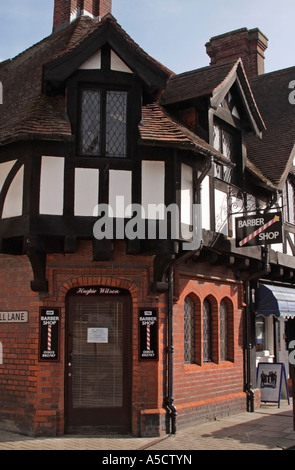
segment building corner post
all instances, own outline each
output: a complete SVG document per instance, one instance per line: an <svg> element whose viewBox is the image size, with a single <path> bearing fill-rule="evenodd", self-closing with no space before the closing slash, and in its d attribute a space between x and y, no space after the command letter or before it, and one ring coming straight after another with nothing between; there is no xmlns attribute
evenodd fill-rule
<svg viewBox="0 0 295 470"><path fill-rule="evenodd" d="M176 434L176 424L177 410L174 404L173 391L173 356L174 352L173 337L173 303L174 281L174 268L172 263L169 269L168 274L169 277L168 282L168 304L167 327L167 374L168 372L167 381L167 396L165 400L166 418L166 434Z"/></svg>

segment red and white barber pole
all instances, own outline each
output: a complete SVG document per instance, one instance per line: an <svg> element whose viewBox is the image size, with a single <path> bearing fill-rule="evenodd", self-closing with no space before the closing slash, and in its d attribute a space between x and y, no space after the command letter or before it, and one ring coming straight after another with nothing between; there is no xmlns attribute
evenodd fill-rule
<svg viewBox="0 0 295 470"><path fill-rule="evenodd" d="M48 325L48 329L47 344L47 350L50 351L51 351L51 347L52 347L51 343L52 337L52 329L51 325Z"/></svg>
<svg viewBox="0 0 295 470"><path fill-rule="evenodd" d="M147 325L147 339L146 348L149 352L151 348L151 344L150 342L151 338L150 331L150 325Z"/></svg>

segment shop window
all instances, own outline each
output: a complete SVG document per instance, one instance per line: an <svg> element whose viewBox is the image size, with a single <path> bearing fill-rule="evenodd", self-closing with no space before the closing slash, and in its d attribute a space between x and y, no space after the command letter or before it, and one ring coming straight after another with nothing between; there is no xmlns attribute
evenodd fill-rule
<svg viewBox="0 0 295 470"><path fill-rule="evenodd" d="M220 304L220 361L224 361L228 360L228 308L226 303L223 299Z"/></svg>
<svg viewBox="0 0 295 470"><path fill-rule="evenodd" d="M295 224L295 208L294 210L295 204L295 183L289 180L286 182L285 191L285 213L286 221L292 224Z"/></svg>
<svg viewBox="0 0 295 470"><path fill-rule="evenodd" d="M211 362L212 360L212 310L210 301L206 298L203 303L203 362Z"/></svg>
<svg viewBox="0 0 295 470"><path fill-rule="evenodd" d="M187 364L194 363L195 361L195 306L193 301L190 297L186 297L184 303L184 362Z"/></svg>
<svg viewBox="0 0 295 470"><path fill-rule="evenodd" d="M81 111L80 134L80 154L87 156L120 157L126 157L127 147L127 125L127 92L120 90L113 90L90 88L84 88L81 92Z"/></svg>

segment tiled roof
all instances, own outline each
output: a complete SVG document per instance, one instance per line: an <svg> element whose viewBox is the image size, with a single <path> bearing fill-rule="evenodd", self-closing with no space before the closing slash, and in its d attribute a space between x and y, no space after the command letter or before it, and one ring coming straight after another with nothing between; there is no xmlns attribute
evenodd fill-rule
<svg viewBox="0 0 295 470"><path fill-rule="evenodd" d="M172 145L176 147L195 151L207 156L212 155L225 161L225 157L197 135L178 122L159 105L155 103L143 107L141 124L139 127L141 140L147 144L162 145L168 146Z"/></svg>
<svg viewBox="0 0 295 470"><path fill-rule="evenodd" d="M61 136L71 136L71 127L65 112L65 100L63 96L52 97L46 96L42 91L43 84L44 66L66 56L78 47L94 33L101 28L109 21L119 32L127 43L135 50L139 58L166 76L171 76L172 72L144 52L126 33L117 23L112 15L107 15L100 23L86 16L81 17L65 28L51 35L14 58L0 64L0 79L3 85L3 103L1 107L0 134L0 145L9 141L23 138L29 134L37 135L48 138L57 138Z"/></svg>
<svg viewBox="0 0 295 470"><path fill-rule="evenodd" d="M213 91L221 85L233 68L237 61L214 66L209 66L195 70L172 76L169 81L166 89L161 98L161 104L166 105L170 105L176 103L188 101L203 96L211 95Z"/></svg>
<svg viewBox="0 0 295 470"><path fill-rule="evenodd" d="M71 135L70 125L65 116L65 109L64 100L59 97L47 97L42 94L42 76L44 64L65 53L78 44L94 29L94 21L86 17L73 23L67 28L53 34L14 58L0 64L0 75L4 90L3 103L1 107L0 136L0 142L20 138L28 133L59 135Z"/></svg>
<svg viewBox="0 0 295 470"><path fill-rule="evenodd" d="M295 79L295 67L289 68L270 73L261 75L251 80L251 85L257 103L266 125L266 131L264 131L262 140L256 139L249 134L248 141L248 155L251 160L260 170L269 179L277 186L281 186L284 178L290 170L291 163L294 155L295 133L295 106L289 102L289 95L291 91L288 84Z"/></svg>

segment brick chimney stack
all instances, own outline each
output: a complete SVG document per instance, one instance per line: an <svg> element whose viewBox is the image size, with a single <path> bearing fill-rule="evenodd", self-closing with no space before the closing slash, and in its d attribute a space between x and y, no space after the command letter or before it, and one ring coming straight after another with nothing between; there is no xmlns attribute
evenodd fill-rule
<svg viewBox="0 0 295 470"><path fill-rule="evenodd" d="M54 7L53 32L63 28L76 19L81 16L87 15L98 21L104 16L108 13L112 13L112 0L55 0Z"/></svg>
<svg viewBox="0 0 295 470"><path fill-rule="evenodd" d="M206 45L206 51L211 59L210 65L219 64L227 62L241 58L247 74L248 78L250 78L264 73L264 53L268 46L268 38L257 28L249 30L247 28L243 28L214 37L213 36Z"/></svg>

